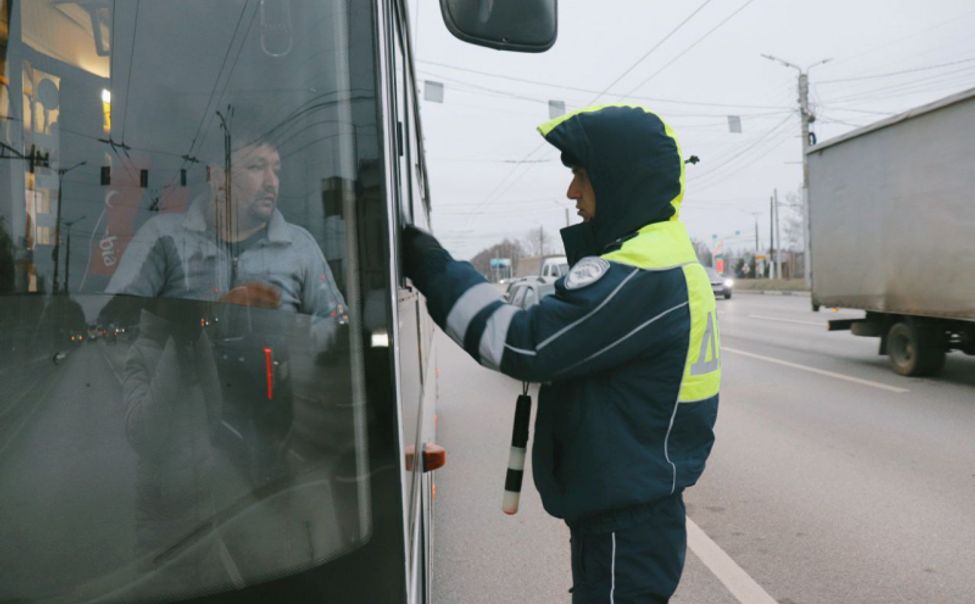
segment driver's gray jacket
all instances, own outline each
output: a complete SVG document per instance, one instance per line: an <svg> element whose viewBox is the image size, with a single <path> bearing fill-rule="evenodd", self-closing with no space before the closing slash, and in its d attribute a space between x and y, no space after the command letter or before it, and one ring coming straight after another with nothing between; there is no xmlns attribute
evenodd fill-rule
<svg viewBox="0 0 975 604"><path fill-rule="evenodd" d="M165 214L154 217L141 227L127 247L119 265L106 289L106 293L142 296L215 301L239 284L257 280L275 286L281 295L281 309L324 317L333 317L342 312L344 301L320 248L310 233L302 227L288 223L279 211L275 210L268 224L265 236L253 246L234 254L233 246L219 240L203 214L209 204L203 199L196 201L185 214Z"/></svg>

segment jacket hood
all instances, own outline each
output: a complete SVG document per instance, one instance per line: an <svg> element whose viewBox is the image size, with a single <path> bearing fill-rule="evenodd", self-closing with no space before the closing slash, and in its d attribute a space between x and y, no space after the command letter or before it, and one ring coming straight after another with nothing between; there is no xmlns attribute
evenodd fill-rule
<svg viewBox="0 0 975 604"><path fill-rule="evenodd" d="M538 130L548 142L560 150L565 166L586 168L596 197L596 213L591 221L565 228L561 232L571 264L585 255L600 255L648 224L678 219L684 188L684 165L676 135L655 113L644 107L620 104L589 107L559 117L539 126Z"/></svg>

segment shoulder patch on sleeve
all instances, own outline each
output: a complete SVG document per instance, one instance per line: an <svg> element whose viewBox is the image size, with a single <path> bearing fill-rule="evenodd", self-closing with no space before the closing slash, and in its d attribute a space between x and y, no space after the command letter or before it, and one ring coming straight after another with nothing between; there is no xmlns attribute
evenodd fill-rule
<svg viewBox="0 0 975 604"><path fill-rule="evenodd" d="M589 256L581 259L574 265L566 276L563 284L566 289L571 290L583 288L601 279L608 271L610 267L609 262L599 257L593 256Z"/></svg>

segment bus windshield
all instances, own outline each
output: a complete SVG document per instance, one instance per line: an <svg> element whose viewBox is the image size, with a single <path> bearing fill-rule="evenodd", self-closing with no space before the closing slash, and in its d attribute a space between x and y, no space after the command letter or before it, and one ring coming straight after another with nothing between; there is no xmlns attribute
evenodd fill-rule
<svg viewBox="0 0 975 604"><path fill-rule="evenodd" d="M370 447L364 341L387 324L388 271L378 145L374 35L370 5L343 0L143 0L130 2L42 0L0 2L0 188L0 419L0 601L55 599L172 600L239 588L309 569L359 548L371 538L374 515L370 484L379 453Z"/></svg>

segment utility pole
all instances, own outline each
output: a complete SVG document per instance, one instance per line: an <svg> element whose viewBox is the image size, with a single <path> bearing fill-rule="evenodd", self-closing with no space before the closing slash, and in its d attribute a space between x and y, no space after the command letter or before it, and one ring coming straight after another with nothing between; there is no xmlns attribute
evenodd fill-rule
<svg viewBox="0 0 975 604"><path fill-rule="evenodd" d="M797 65L771 55L763 54L762 57L779 63L783 65L797 70L799 74L798 85L798 98L801 122L802 168L803 173L802 188L802 202L804 253L804 275L807 286L811 286L811 230L809 204L809 190L807 151L811 145L809 125L816 120L809 106L808 97L809 84L807 75L812 68L828 62L832 59L825 59L811 64L804 70Z"/></svg>
<svg viewBox="0 0 975 604"><path fill-rule="evenodd" d="M63 290L65 294L69 293L70 262L71 242L71 226L87 217L83 215L71 221L65 221L65 226L67 227L66 248L65 271L64 283Z"/></svg>
<svg viewBox="0 0 975 604"><path fill-rule="evenodd" d="M760 251L759 242L759 230L758 217L760 214L760 212L751 212L752 217L753 216L755 228L755 251L756 253Z"/></svg>
<svg viewBox="0 0 975 604"><path fill-rule="evenodd" d="M780 258L782 243L781 244L779 213L779 201L776 187L773 191L774 206L775 234L775 238L778 245L774 259L776 267L776 271L778 278L782 278L782 264Z"/></svg>
<svg viewBox="0 0 975 604"><path fill-rule="evenodd" d="M774 197L770 197L770 240L769 253L770 271L769 275L773 280L775 277L775 265L774 260L775 248L774 225L774 204L775 202Z"/></svg>
<svg viewBox="0 0 975 604"><path fill-rule="evenodd" d="M86 161L81 161L70 167L64 169L60 168L57 170L58 178L57 208L56 215L55 242L52 254L52 258L54 262L54 268L52 290L55 295L59 293L59 262L61 238L62 194L64 176L71 171L87 163Z"/></svg>
<svg viewBox="0 0 975 604"><path fill-rule="evenodd" d="M567 227L570 226L570 218L569 209L565 207L565 223Z"/></svg>
<svg viewBox="0 0 975 604"><path fill-rule="evenodd" d="M216 213L218 220L216 220L218 237L222 237L229 241L236 237L237 217L232 202L231 179L232 161L232 150L231 123L234 112L234 107L228 104L225 115L219 111L215 112L220 121L220 126L224 133L224 153L225 157L224 166L224 204L223 225L219 219L219 212ZM233 257L238 256L237 243L236 240L233 244Z"/></svg>

